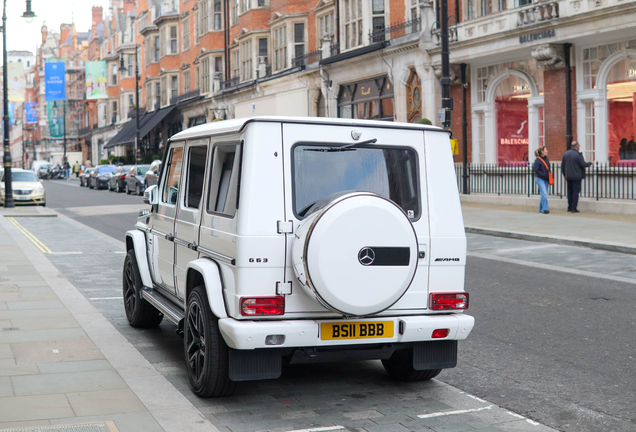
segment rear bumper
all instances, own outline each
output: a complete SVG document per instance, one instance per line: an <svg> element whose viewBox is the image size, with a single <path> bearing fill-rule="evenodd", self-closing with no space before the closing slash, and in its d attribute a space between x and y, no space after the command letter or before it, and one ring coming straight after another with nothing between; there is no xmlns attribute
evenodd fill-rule
<svg viewBox="0 0 636 432"><path fill-rule="evenodd" d="M251 350L261 348L281 348L338 346L371 344L404 343L451 340L463 340L469 335L474 326L474 317L464 314L444 314L442 315L429 315L394 317L383 317L349 320L295 320L273 321L241 321L230 318L223 318L219 320L219 325L222 336L229 347L238 350ZM349 323L371 321L394 321L394 337L365 339L323 340L320 334L320 324L330 322ZM271 335L285 335L285 342L281 345L265 345L265 339ZM450 329L448 337L441 339L432 339L432 332L436 329Z"/></svg>

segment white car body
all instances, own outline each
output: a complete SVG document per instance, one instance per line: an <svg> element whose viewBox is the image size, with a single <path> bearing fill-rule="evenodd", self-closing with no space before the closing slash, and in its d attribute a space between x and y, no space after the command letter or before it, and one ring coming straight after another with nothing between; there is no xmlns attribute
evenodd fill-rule
<svg viewBox="0 0 636 432"><path fill-rule="evenodd" d="M401 343L421 347L447 340L443 361L420 360L420 367L439 368L453 367L456 362L456 341L466 339L474 325L474 318L458 310L433 311L429 303L433 293L464 293L466 240L448 132L432 126L346 119L262 117L231 120L197 126L172 136L157 189L153 185L146 193L145 200L154 204L151 211L140 216L135 230L127 232L127 248L134 251L144 289L142 297L176 323L182 324L189 296L196 285L205 285L210 310L218 320L219 332L230 350L230 378L236 381L277 377L280 373L280 358L287 355L297 362L317 360L325 348L337 350L342 358L386 358L388 350L399 349ZM303 274L303 250L294 242L306 241L304 236L311 216L300 217L294 203L294 147L309 142L347 144L372 139L378 140L367 147L399 148L416 154L419 198L417 215L402 211L392 201L383 205L380 197L354 193L357 200L378 215L401 220L402 227L389 237L376 230L376 242L414 235L404 245L410 255L406 259L410 269L379 269L377 275L364 278L368 286L390 286L394 277L404 281L397 291L369 303L369 309L355 307L356 298L364 299L365 291L360 286L344 304L345 311L327 304ZM203 200L199 209L188 208L185 195L190 148L208 145L203 199L212 200L215 178L225 178L217 167L227 146L235 144L237 149L232 171L228 174L226 204L234 199L239 206L232 215L208 210ZM343 287L354 285L367 269L357 263L364 239L357 244L351 238L338 247L338 236L347 234L332 230L315 238L316 247L332 248L323 264L316 264L314 272L322 274L324 284L342 283ZM388 337L328 339L321 324L390 322L394 330ZM242 298L284 297L284 315L245 316L241 313ZM164 203L167 178L171 178L170 153L183 151L176 205ZM347 248L346 256L351 258L351 272L330 273L329 256ZM436 329L448 329L447 335L441 338L433 334ZM222 186L218 186L214 211L218 209ZM331 354L323 354L324 360L332 359Z"/></svg>

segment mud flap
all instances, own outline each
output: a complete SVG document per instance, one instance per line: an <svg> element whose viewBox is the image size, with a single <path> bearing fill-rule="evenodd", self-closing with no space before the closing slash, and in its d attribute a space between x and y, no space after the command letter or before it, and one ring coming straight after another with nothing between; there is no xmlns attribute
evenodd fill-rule
<svg viewBox="0 0 636 432"><path fill-rule="evenodd" d="M232 381L245 381L271 379L276 379L281 376L282 362L282 354L280 350L274 349L237 350L229 348L229 376Z"/></svg>
<svg viewBox="0 0 636 432"><path fill-rule="evenodd" d="M456 367L457 361L457 340L446 340L444 341L434 341L420 342L415 344L413 350L413 368L416 370L427 370L452 368Z"/></svg>

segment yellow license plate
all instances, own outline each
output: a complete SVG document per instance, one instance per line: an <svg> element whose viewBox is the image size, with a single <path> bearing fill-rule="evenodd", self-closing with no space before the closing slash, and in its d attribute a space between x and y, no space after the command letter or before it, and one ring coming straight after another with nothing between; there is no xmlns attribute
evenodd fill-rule
<svg viewBox="0 0 636 432"><path fill-rule="evenodd" d="M322 323L320 328L321 340L340 340L359 339L382 338L390 338L394 336L394 321L378 321L376 322L358 322L336 323Z"/></svg>

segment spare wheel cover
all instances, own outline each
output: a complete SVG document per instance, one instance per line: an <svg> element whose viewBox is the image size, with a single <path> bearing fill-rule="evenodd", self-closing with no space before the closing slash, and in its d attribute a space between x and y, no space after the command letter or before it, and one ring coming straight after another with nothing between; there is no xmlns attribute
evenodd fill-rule
<svg viewBox="0 0 636 432"><path fill-rule="evenodd" d="M417 267L418 245L414 228L404 211L393 202L379 195L366 192L356 192L339 197L304 221L297 233L297 240L294 245L295 269L298 277L325 307L345 315L360 316L378 313L390 307L400 299L412 282ZM302 245L302 256L299 249ZM304 276L298 273L303 270Z"/></svg>

